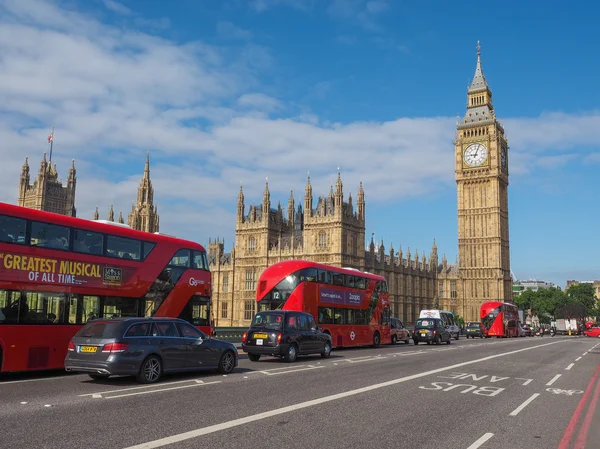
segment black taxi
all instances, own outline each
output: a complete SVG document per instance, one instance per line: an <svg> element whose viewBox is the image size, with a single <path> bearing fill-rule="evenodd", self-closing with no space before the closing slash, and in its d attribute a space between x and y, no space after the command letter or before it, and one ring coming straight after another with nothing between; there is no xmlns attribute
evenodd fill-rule
<svg viewBox="0 0 600 449"><path fill-rule="evenodd" d="M441 342L451 343L451 334L446 328L444 321L442 319L434 318L421 318L416 321L412 336L414 344L416 345L420 342L425 342L429 344L433 343L437 344L441 344Z"/></svg>
<svg viewBox="0 0 600 449"><path fill-rule="evenodd" d="M321 332L321 328L317 326L315 319L311 314L303 312L272 310L270 311L261 311L255 315L248 331L242 335L242 348L251 361L258 361L262 355L278 356L287 362L294 362L298 355L320 354L324 358L329 357L332 349L332 340L330 334Z"/></svg>

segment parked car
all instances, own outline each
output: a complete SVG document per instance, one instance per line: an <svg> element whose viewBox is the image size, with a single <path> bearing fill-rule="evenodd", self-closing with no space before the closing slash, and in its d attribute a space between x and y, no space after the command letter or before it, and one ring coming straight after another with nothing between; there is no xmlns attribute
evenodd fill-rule
<svg viewBox="0 0 600 449"><path fill-rule="evenodd" d="M191 371L209 368L215 368L225 374L231 373L238 364L237 349L233 344L211 338L184 320L173 318L156 318L121 318L97 319L86 324L69 342L65 365L66 371L88 373L93 379L106 378L112 375L135 375L138 381L144 383L153 383L158 381L164 373Z"/></svg>
<svg viewBox="0 0 600 449"><path fill-rule="evenodd" d="M596 327L590 327L584 331L584 335L588 337L600 337L600 327Z"/></svg>
<svg viewBox="0 0 600 449"><path fill-rule="evenodd" d="M531 328L530 325L525 324L523 325L522 325L525 335L526 336L530 336L530 337L534 336Z"/></svg>
<svg viewBox="0 0 600 449"><path fill-rule="evenodd" d="M412 336L414 344L416 345L420 342L425 342L428 344L434 343L439 345L444 340L447 344L451 344L451 333L447 330L443 320L436 318L421 318L416 321Z"/></svg>
<svg viewBox="0 0 600 449"><path fill-rule="evenodd" d="M313 316L308 313L276 310L258 312L255 316L248 331L242 335L242 348L251 361L258 361L262 355L278 356L288 363L296 360L298 355L320 354L324 358L329 357L332 349L332 340L330 334L322 332L322 328L318 327Z"/></svg>
<svg viewBox="0 0 600 449"><path fill-rule="evenodd" d="M466 334L467 338L477 338L475 337L484 338L485 336L485 328L482 322L468 322L466 328Z"/></svg>
<svg viewBox="0 0 600 449"><path fill-rule="evenodd" d="M410 333L404 326L401 320L397 319L399 318L392 317L390 322L391 326L391 338L392 344L396 344L398 341L402 341L406 344L410 343Z"/></svg>

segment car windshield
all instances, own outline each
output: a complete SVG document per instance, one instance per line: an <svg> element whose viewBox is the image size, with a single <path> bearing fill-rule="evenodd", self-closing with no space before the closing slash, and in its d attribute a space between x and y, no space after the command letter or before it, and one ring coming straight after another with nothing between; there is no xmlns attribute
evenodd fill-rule
<svg viewBox="0 0 600 449"><path fill-rule="evenodd" d="M270 329L282 329L283 315L280 313L273 313L259 312L254 318L252 322L251 327L262 327Z"/></svg>
<svg viewBox="0 0 600 449"><path fill-rule="evenodd" d="M431 319L418 319L416 322L416 327L420 328L424 328L431 329L435 327L435 321Z"/></svg>
<svg viewBox="0 0 600 449"><path fill-rule="evenodd" d="M480 327L480 323L478 322L469 322L467 327L470 328L478 328Z"/></svg>
<svg viewBox="0 0 600 449"><path fill-rule="evenodd" d="M118 336L119 324L121 323L113 322L95 322L86 324L78 333L78 337L93 338L115 338Z"/></svg>

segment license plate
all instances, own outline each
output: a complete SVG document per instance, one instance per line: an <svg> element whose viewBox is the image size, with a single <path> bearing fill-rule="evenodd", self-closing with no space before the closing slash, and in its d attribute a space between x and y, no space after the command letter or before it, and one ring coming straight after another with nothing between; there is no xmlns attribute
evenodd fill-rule
<svg viewBox="0 0 600 449"><path fill-rule="evenodd" d="M257 339L256 342L257 345L263 345L263 339Z"/></svg>
<svg viewBox="0 0 600 449"><path fill-rule="evenodd" d="M80 348L80 352L85 353L96 353L98 348L97 346L81 346Z"/></svg>
<svg viewBox="0 0 600 449"><path fill-rule="evenodd" d="M427 335L428 331L420 331L420 334L423 335Z"/></svg>
<svg viewBox="0 0 600 449"><path fill-rule="evenodd" d="M268 338L268 335L267 334L259 333L255 333L254 336L254 338L260 339L258 338L263 339Z"/></svg>

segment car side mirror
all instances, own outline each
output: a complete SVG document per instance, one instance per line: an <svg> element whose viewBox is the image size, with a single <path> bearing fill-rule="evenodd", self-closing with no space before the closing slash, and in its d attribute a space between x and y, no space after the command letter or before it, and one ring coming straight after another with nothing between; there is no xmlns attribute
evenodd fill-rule
<svg viewBox="0 0 600 449"><path fill-rule="evenodd" d="M316 331L321 332L323 332L323 327L321 326L317 326Z"/></svg>
<svg viewBox="0 0 600 449"><path fill-rule="evenodd" d="M202 344L204 341L202 337L198 337L198 340L199 344Z"/></svg>

